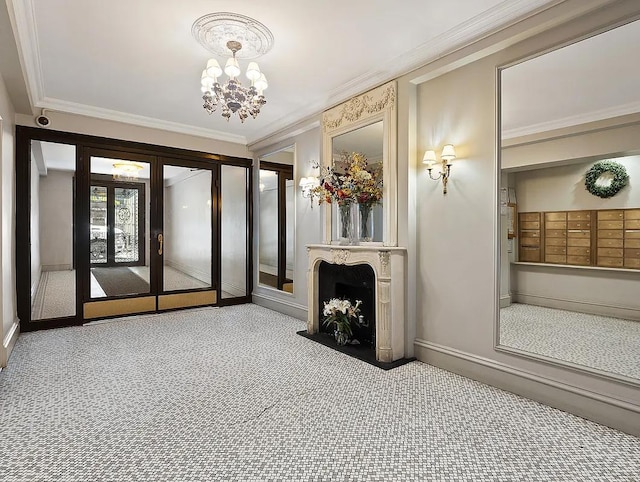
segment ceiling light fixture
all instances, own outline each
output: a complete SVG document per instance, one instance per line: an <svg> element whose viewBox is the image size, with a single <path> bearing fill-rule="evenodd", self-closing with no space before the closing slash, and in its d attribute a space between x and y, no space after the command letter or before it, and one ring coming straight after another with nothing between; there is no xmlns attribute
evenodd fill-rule
<svg viewBox="0 0 640 482"><path fill-rule="evenodd" d="M112 175L114 180L134 180L138 178L140 171L145 167L141 164L136 162L123 160L113 163L113 171Z"/></svg>
<svg viewBox="0 0 640 482"><path fill-rule="evenodd" d="M227 61L223 70L215 58L209 59L201 77L201 87L204 103L203 107L210 115L221 106L221 115L228 120L236 113L242 122L251 115L255 119L266 101L263 91L268 87L267 80L256 62L249 62L245 76L252 82L249 87L243 86L238 78L242 74L237 58L254 59L266 53L273 46L273 35L265 26L253 19L241 15L229 13L217 13L203 16L194 23L192 30L194 37L207 49L217 55L224 55L228 49L232 55ZM223 72L228 76L228 80L221 84L219 79Z"/></svg>

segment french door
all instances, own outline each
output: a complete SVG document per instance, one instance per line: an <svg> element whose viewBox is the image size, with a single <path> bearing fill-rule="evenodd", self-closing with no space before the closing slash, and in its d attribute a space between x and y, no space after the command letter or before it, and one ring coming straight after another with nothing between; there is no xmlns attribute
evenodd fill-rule
<svg viewBox="0 0 640 482"><path fill-rule="evenodd" d="M88 177L84 183L89 189L84 189L79 201L83 206L80 223L84 237L82 258L84 294L82 303L83 317L87 320L112 316L193 306L217 304L217 263L215 242L218 222L215 201L218 197L218 167L191 161L88 148L85 155Z"/></svg>
<svg viewBox="0 0 640 482"><path fill-rule="evenodd" d="M17 309L22 331L26 331L80 324L96 319L206 305L224 305L250 302L252 286L252 189L251 160L90 136L17 126L16 131L16 265Z"/></svg>

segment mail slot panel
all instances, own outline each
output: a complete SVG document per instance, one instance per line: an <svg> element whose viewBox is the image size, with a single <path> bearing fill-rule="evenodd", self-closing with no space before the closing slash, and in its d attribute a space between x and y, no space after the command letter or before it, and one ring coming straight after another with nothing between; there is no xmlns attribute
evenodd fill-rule
<svg viewBox="0 0 640 482"><path fill-rule="evenodd" d="M598 241L598 247L600 247L605 248L603 247L612 248L622 248L624 244L624 243L623 239L601 239L599 240Z"/></svg>
<svg viewBox="0 0 640 482"><path fill-rule="evenodd" d="M545 254L545 261L548 263L565 264L566 262L566 256L564 255L555 255Z"/></svg>
<svg viewBox="0 0 640 482"><path fill-rule="evenodd" d="M623 267L623 259L622 257L618 258L614 257L600 257L600 255L597 259L597 265L603 267L611 267L618 268Z"/></svg>
<svg viewBox="0 0 640 482"><path fill-rule="evenodd" d="M622 230L624 226L624 222L623 220L615 221L607 221L599 220L598 223L598 229L601 230L605 230L618 229Z"/></svg>
<svg viewBox="0 0 640 482"><path fill-rule="evenodd" d="M589 221L591 218L591 212L589 211L571 211L567 213L567 219L570 221Z"/></svg>
<svg viewBox="0 0 640 482"><path fill-rule="evenodd" d="M589 238L586 239L582 238L568 238L567 241L567 246L576 246L587 247L591 246L591 239Z"/></svg>
<svg viewBox="0 0 640 482"><path fill-rule="evenodd" d="M624 247L627 248L640 248L640 239L626 239L624 242Z"/></svg>
<svg viewBox="0 0 640 482"><path fill-rule="evenodd" d="M562 238L566 237L568 231L564 230L547 229L546 232L546 236L549 237L562 237Z"/></svg>
<svg viewBox="0 0 640 482"><path fill-rule="evenodd" d="M540 238L532 238L526 237L528 238L521 238L521 246L524 247L534 247L539 248L540 246Z"/></svg>
<svg viewBox="0 0 640 482"><path fill-rule="evenodd" d="M572 256L568 255L567 258L567 264L586 266L591 265L590 256Z"/></svg>
<svg viewBox="0 0 640 482"><path fill-rule="evenodd" d="M640 269L640 258L625 258L624 263L624 268Z"/></svg>
<svg viewBox="0 0 640 482"><path fill-rule="evenodd" d="M622 257L623 255L623 249L613 248L598 248L597 253L599 258L600 257Z"/></svg>
<svg viewBox="0 0 640 482"><path fill-rule="evenodd" d="M520 229L524 231L524 230L535 229L539 229L540 227L540 222L538 221L527 221L525 222L521 222L520 225Z"/></svg>
<svg viewBox="0 0 640 482"><path fill-rule="evenodd" d="M624 216L625 220L640 220L640 209L629 209L624 212Z"/></svg>
<svg viewBox="0 0 640 482"><path fill-rule="evenodd" d="M592 224L588 221L569 221L567 227L570 229L590 229L591 225Z"/></svg>
<svg viewBox="0 0 640 482"><path fill-rule="evenodd" d="M545 250L545 253L550 255L563 254L567 254L567 249L566 247L556 246L547 246Z"/></svg>
<svg viewBox="0 0 640 482"><path fill-rule="evenodd" d="M601 239L622 238L623 238L623 231L621 230L600 230L599 228L598 233L598 238Z"/></svg>
<svg viewBox="0 0 640 482"><path fill-rule="evenodd" d="M604 221L609 220L613 221L618 220L624 220L624 215L622 210L606 210L604 211L598 211L597 217L598 221Z"/></svg>
<svg viewBox="0 0 640 482"><path fill-rule="evenodd" d="M557 230L555 229L561 230L566 229L567 225L568 224L564 221L550 221L545 223L545 229L550 230Z"/></svg>
<svg viewBox="0 0 640 482"><path fill-rule="evenodd" d="M540 249L521 247L519 254L519 260L523 262L540 262Z"/></svg>
<svg viewBox="0 0 640 482"><path fill-rule="evenodd" d="M549 238L545 240L545 245L548 246L566 246L567 242L566 238Z"/></svg>
<svg viewBox="0 0 640 482"><path fill-rule="evenodd" d="M534 221L535 221L539 222L540 218L540 213L519 213L519 218L521 222Z"/></svg>
<svg viewBox="0 0 640 482"><path fill-rule="evenodd" d="M549 212L545 213L545 222L562 221L566 221L567 217L567 213L565 212Z"/></svg>
<svg viewBox="0 0 640 482"><path fill-rule="evenodd" d="M565 252L569 255L584 256L588 256L590 253L590 249L585 247L568 247Z"/></svg>

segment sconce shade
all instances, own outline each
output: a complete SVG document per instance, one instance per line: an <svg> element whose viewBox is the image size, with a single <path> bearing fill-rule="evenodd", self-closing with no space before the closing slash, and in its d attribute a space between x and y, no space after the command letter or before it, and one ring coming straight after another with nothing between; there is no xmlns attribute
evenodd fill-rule
<svg viewBox="0 0 640 482"><path fill-rule="evenodd" d="M443 150L441 156L442 159L448 162L456 158L455 150L453 145L449 144L448 144L443 147Z"/></svg>
<svg viewBox="0 0 640 482"><path fill-rule="evenodd" d="M209 59L207 64L206 71L207 74L214 79L221 76L223 71L218 62L216 59Z"/></svg>
<svg viewBox="0 0 640 482"><path fill-rule="evenodd" d="M427 150L424 155L423 160L422 162L428 166L429 167L430 167L435 163L437 162L436 155L435 151L431 150Z"/></svg>
<svg viewBox="0 0 640 482"><path fill-rule="evenodd" d="M251 62L248 66L246 74L246 76L249 80L254 81L258 80L260 78L261 74L258 64L255 62Z"/></svg>
<svg viewBox="0 0 640 482"><path fill-rule="evenodd" d="M235 57L231 57L227 60L224 71L230 78L234 78L239 76L241 71L239 67L239 64Z"/></svg>

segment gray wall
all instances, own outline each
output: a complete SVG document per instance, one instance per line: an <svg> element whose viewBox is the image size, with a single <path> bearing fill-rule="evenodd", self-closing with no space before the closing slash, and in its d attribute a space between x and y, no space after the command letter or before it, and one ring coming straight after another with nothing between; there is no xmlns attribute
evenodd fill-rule
<svg viewBox="0 0 640 482"><path fill-rule="evenodd" d="M73 172L53 170L49 169L46 176L40 176L40 218L41 262L43 270L63 270L72 268L73 250Z"/></svg>
<svg viewBox="0 0 640 482"><path fill-rule="evenodd" d="M247 224L246 208L247 170L243 168L231 166L222 166L221 192L222 204L221 214L222 236L222 265L221 270L223 290L234 296L246 296L246 273L247 253L246 246Z"/></svg>
<svg viewBox="0 0 640 482"><path fill-rule="evenodd" d="M30 228L31 234L31 289L32 301L39 283L41 272L40 241L40 207L39 198L40 178L36 162L32 158L30 167L31 185Z"/></svg>

